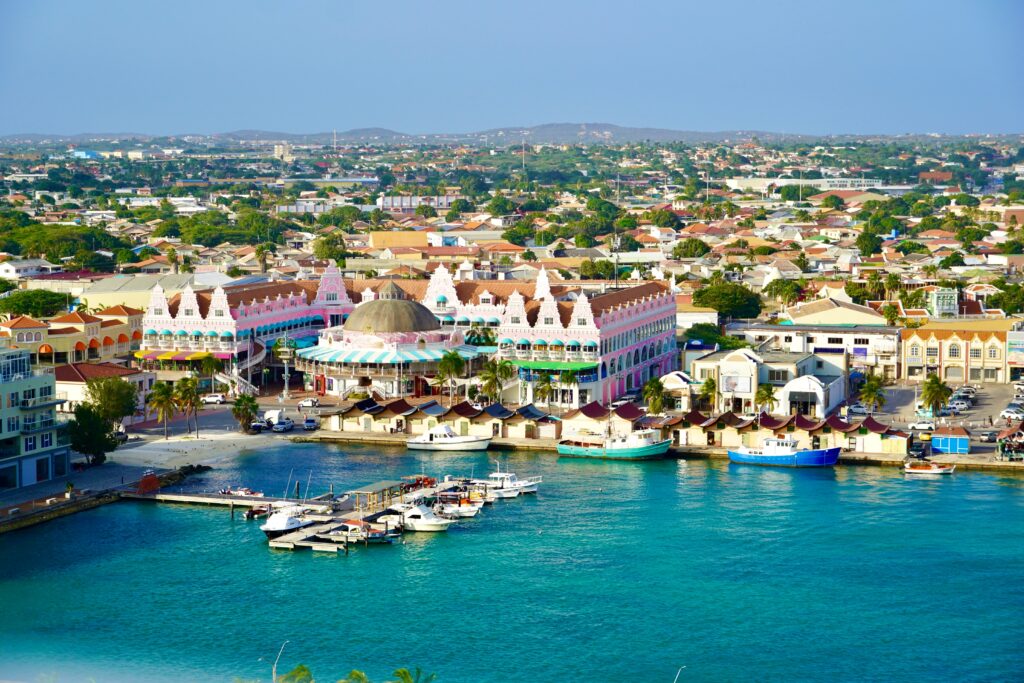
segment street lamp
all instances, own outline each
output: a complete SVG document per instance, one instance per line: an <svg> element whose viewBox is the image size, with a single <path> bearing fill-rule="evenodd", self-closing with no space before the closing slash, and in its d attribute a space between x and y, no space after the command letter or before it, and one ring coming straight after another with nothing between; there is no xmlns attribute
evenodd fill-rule
<svg viewBox="0 0 1024 683"><path fill-rule="evenodd" d="M275 352L278 358L283 362L284 368L283 376L284 380L284 387L282 395L282 400L287 400L290 398L289 389L289 378L290 378L288 361L292 359L294 354L295 342L289 338L286 332L278 341L276 345Z"/></svg>
<svg viewBox="0 0 1024 683"><path fill-rule="evenodd" d="M277 676L276 671L278 663L285 647L290 641L286 640L282 644L278 654L273 663L272 668L272 676L271 683L277 683ZM258 661L266 661L266 658L260 657Z"/></svg>

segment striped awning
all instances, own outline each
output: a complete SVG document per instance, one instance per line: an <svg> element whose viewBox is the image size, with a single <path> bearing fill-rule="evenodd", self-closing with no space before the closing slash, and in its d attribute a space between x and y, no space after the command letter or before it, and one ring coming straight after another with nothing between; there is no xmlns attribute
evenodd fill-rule
<svg viewBox="0 0 1024 683"><path fill-rule="evenodd" d="M202 359L212 355L208 352L203 351L201 352L194 352L187 354L187 358L183 359L189 361Z"/></svg>
<svg viewBox="0 0 1024 683"><path fill-rule="evenodd" d="M173 352L164 352L159 354L155 359L162 360L170 360L175 357L176 353L172 351Z"/></svg>
<svg viewBox="0 0 1024 683"><path fill-rule="evenodd" d="M152 360L157 358L163 353L159 351L149 351L141 350L134 352L134 356L138 359L148 360Z"/></svg>
<svg viewBox="0 0 1024 683"><path fill-rule="evenodd" d="M227 353L217 352L213 354L215 358L217 358L223 360L227 360L231 358L233 354Z"/></svg>
<svg viewBox="0 0 1024 683"><path fill-rule="evenodd" d="M425 362L437 362L445 355L446 349L404 349L399 351L393 350L369 349L339 349L335 347L316 347L309 349L298 350L298 356L309 361L321 363L352 364L391 364ZM471 359L479 355L473 347L464 345L454 348L464 359Z"/></svg>

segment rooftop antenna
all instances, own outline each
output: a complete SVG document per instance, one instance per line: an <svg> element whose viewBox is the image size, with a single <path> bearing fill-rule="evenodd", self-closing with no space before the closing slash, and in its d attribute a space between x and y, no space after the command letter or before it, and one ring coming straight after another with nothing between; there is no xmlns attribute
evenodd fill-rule
<svg viewBox="0 0 1024 683"><path fill-rule="evenodd" d="M333 150L334 154L337 154L337 134L336 127L333 131Z"/></svg>
<svg viewBox="0 0 1024 683"><path fill-rule="evenodd" d="M522 172L525 180L526 172L526 152L525 135L522 139Z"/></svg>

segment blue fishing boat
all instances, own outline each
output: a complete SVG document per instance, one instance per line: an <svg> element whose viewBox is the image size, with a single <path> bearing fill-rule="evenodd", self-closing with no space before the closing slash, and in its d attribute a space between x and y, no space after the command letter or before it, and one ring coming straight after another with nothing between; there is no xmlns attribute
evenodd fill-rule
<svg viewBox="0 0 1024 683"><path fill-rule="evenodd" d="M645 460L663 457L671 445L671 439L660 439L660 433L652 429L641 429L622 435L599 435L579 434L563 440L557 444L557 452L564 456L587 458L633 460Z"/></svg>
<svg viewBox="0 0 1024 683"><path fill-rule="evenodd" d="M731 462L767 466L798 467L830 467L836 464L840 451L839 447L823 449L799 449L795 440L789 439L765 439L763 448L740 447L734 450L728 450L728 456Z"/></svg>

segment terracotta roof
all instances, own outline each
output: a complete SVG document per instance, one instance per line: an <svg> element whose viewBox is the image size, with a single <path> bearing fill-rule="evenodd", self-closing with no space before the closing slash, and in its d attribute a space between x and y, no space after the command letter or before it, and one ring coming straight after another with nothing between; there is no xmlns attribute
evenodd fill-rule
<svg viewBox="0 0 1024 683"><path fill-rule="evenodd" d="M89 314L76 311L50 320L51 323L87 324L100 322L100 318L98 318Z"/></svg>
<svg viewBox="0 0 1024 683"><path fill-rule="evenodd" d="M665 283L652 281L633 287L598 295L590 299L591 307L595 317L599 316L606 311L618 306L628 305L646 297L662 296L669 291Z"/></svg>
<svg viewBox="0 0 1024 683"><path fill-rule="evenodd" d="M0 323L0 327L12 329L43 328L48 327L48 323L23 315L14 317L7 321Z"/></svg>
<svg viewBox="0 0 1024 683"><path fill-rule="evenodd" d="M117 305L115 306L109 307L99 312L97 315L102 316L131 316L144 315L145 311L122 305Z"/></svg>
<svg viewBox="0 0 1024 683"><path fill-rule="evenodd" d="M75 363L66 365L57 366L54 370L56 380L60 382L72 382L83 383L89 380L116 377L125 377L140 374L140 370L109 363Z"/></svg>

